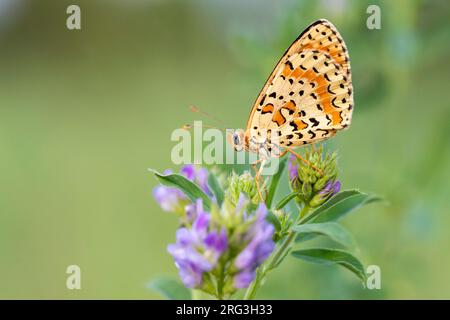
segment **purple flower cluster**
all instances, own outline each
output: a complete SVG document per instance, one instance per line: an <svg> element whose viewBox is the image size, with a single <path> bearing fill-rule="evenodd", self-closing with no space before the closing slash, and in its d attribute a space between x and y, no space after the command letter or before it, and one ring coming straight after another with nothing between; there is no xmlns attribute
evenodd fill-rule
<svg viewBox="0 0 450 320"><path fill-rule="evenodd" d="M179 275L186 287L191 288L197 288L202 285L204 273L212 270L216 265L220 256L228 248L228 242L225 228L219 231L211 230L210 223L211 215L203 210L202 200L198 199L194 207L191 208L193 216L193 223L191 227L183 227L178 230L176 234L176 243L168 245L168 252L173 256L176 265L179 270Z"/></svg>
<svg viewBox="0 0 450 320"><path fill-rule="evenodd" d="M180 210L184 210L184 206L189 202L186 196L179 190L177 188L164 186L161 185L154 188L153 193L155 199L163 210L170 212L176 212ZM211 195L211 192L209 188L207 183L208 175L208 171L204 168L197 168L193 165L186 165L181 168L180 173L188 179L198 184L200 187L206 194ZM171 169L164 171L165 175L172 173Z"/></svg>
<svg viewBox="0 0 450 320"><path fill-rule="evenodd" d="M226 269L233 270L231 281L232 288L246 288L254 280L256 269L265 261L275 248L275 244L272 239L274 232L274 226L265 220L267 209L264 204L260 204L256 211L249 214L243 212L239 226L248 222L249 226L240 234L236 234L220 224L221 219L214 220L209 212L204 211L200 198L195 205L189 207L192 225L182 227L177 231L176 243L168 245L168 251L174 258L181 279L187 288L201 288L204 282L204 274L211 271L220 263L228 266L231 262L232 267ZM240 201L240 207L235 208L237 215L240 210L244 211L244 201ZM227 256L227 261L219 261L222 256ZM229 238L235 239L230 243Z"/></svg>
<svg viewBox="0 0 450 320"><path fill-rule="evenodd" d="M240 288L246 288L254 280L257 268L268 258L275 248L273 237L275 231L273 225L265 219L268 212L265 204L261 203L257 210L242 191L235 206L234 201L227 198L221 208L216 202L207 184L208 172L205 168L197 168L191 165L187 165L182 168L180 172L183 176L197 184L211 199L211 212L204 211L202 198L192 203L179 189L163 186L159 186L154 189L153 194L156 200L165 211L170 211L182 214L182 226L177 230L175 243L169 245L167 249L172 256L179 271L179 276L186 287L202 289L208 292L214 292L215 283L222 282L221 290L230 293ZM225 269L225 273L216 271ZM217 281L210 281L215 277ZM241 191L237 186L237 192ZM169 174L170 170L164 173Z"/></svg>

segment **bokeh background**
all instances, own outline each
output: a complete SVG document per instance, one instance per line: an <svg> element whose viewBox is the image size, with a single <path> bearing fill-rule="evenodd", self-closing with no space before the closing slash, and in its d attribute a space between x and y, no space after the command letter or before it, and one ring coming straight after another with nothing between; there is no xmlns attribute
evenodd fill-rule
<svg viewBox="0 0 450 320"><path fill-rule="evenodd" d="M146 299L161 298L146 287L149 280L156 275L176 276L176 270L165 248L173 240L177 222L175 217L163 212L152 199L151 192L157 182L146 168L177 168L170 162L170 133L177 127L196 118L186 107L195 104L234 127L244 126L252 104L270 71L286 48L308 24L319 18L327 18L336 25L345 39L351 55L355 98L355 109L352 127L328 143L328 147L339 152L342 183L346 189L355 187L385 196L390 205L372 205L347 218L344 223L354 233L359 245L359 255L366 264L378 264L382 271L382 290L365 290L350 273L340 267L319 267L287 259L270 277L258 297L279 299L412 298L450 298L450 212L449 208L450 154L449 142L450 126L450 3L446 1L367 1L333 0L307 1L215 0L209 1L121 0L67 1L0 0L0 298L75 299L81 298ZM82 31L69 31L66 27L66 8L70 3L81 6ZM66 266L78 264L82 271L82 290L66 290ZM369 30L366 26L368 4L380 5L382 17L380 30Z"/></svg>

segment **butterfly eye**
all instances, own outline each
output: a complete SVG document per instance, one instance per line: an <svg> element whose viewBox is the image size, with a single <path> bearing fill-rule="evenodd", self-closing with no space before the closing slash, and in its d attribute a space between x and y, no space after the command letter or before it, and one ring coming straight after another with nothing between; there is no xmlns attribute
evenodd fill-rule
<svg viewBox="0 0 450 320"><path fill-rule="evenodd" d="M233 136L233 141L235 145L239 145L240 143L240 139L238 134L236 132Z"/></svg>

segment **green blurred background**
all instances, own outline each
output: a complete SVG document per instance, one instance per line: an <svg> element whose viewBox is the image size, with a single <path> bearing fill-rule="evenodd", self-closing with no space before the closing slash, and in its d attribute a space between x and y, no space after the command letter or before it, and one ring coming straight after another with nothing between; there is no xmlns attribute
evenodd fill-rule
<svg viewBox="0 0 450 320"><path fill-rule="evenodd" d="M331 298L450 298L449 138L450 130L450 3L446 1L295 1L227 0L199 1L129 0L64 1L0 0L0 189L0 298L101 298L149 299L161 297L146 289L147 281L157 275L176 276L177 272L165 246L173 241L177 222L175 217L161 211L150 195L156 181L146 169L176 168L170 163L171 131L196 117L186 108L193 103L234 127L244 127L252 103L272 68L286 48L308 24L319 18L327 18L337 26L346 41L352 60L355 108L352 127L327 144L339 152L342 182L345 188L355 187L383 195L390 201L389 205L371 205L343 222L354 233L359 244L359 255L365 263L380 265L382 273L382 290L364 290L351 274L339 267L319 267L289 260L270 276L259 297L280 299ZM66 27L66 8L70 3L81 6L82 31L69 31ZM66 267L72 264L80 265L82 273L82 290L66 290ZM368 4L379 4L382 16L380 31L366 28Z"/></svg>

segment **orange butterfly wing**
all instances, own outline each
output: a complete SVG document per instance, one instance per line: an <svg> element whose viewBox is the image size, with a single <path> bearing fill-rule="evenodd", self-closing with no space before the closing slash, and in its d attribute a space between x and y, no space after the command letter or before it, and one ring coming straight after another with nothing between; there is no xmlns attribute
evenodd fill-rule
<svg viewBox="0 0 450 320"><path fill-rule="evenodd" d="M247 123L246 134L246 140L254 139L260 136L274 134L279 137L279 147L298 146L324 140L333 136L337 131L348 127L351 121L353 106L353 94L348 51L342 38L334 26L326 20L318 20L309 26L291 45L275 67L256 100Z"/></svg>

